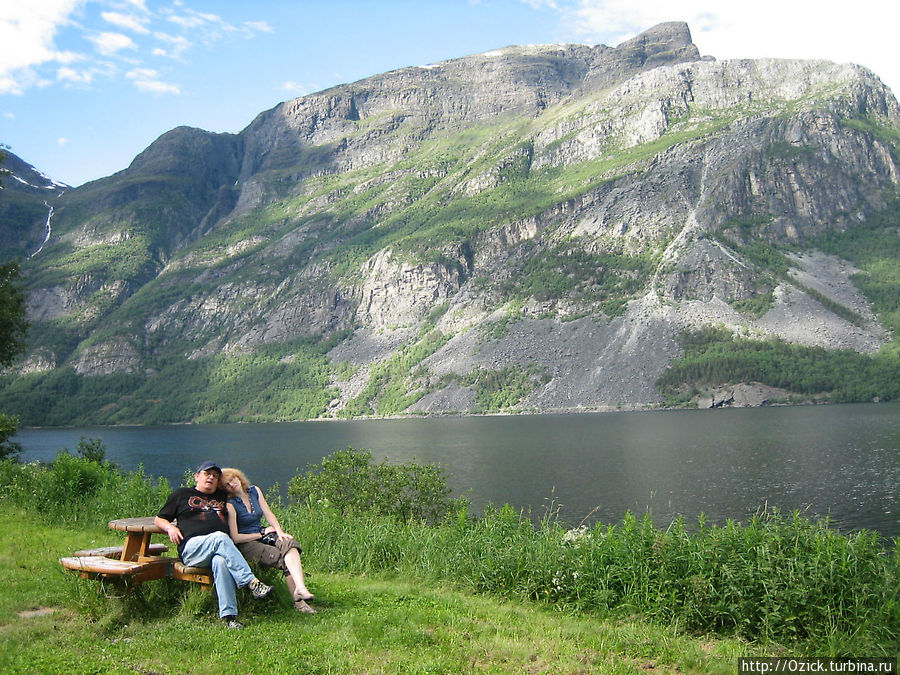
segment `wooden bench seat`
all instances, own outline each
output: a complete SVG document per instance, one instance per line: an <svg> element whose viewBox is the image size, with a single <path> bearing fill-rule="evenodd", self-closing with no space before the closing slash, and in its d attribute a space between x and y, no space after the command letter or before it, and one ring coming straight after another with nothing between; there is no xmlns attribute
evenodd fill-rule
<svg viewBox="0 0 900 675"><path fill-rule="evenodd" d="M136 584L145 581L169 577L198 584L212 589L213 577L211 568L185 566L179 559L159 556L142 558L138 561L122 561L115 558L102 555L77 556L59 558L61 565L65 568L79 573L82 578L99 578L126 581Z"/></svg>
<svg viewBox="0 0 900 675"><path fill-rule="evenodd" d="M91 549L87 549L74 552L73 557L90 557L99 556L117 559L121 557L124 546L110 546ZM168 551L168 547L164 544L149 544L147 553L152 556L158 556Z"/></svg>
<svg viewBox="0 0 900 675"><path fill-rule="evenodd" d="M213 583L213 577L211 568L186 566L180 560L176 560L172 570L172 576L174 578L199 584L206 587L211 588Z"/></svg>
<svg viewBox="0 0 900 675"><path fill-rule="evenodd" d="M104 556L75 556L60 558L60 563L64 568L77 572L83 578L100 578L136 584L145 581L164 578L171 575L172 559L158 557L145 559L141 561L123 561Z"/></svg>

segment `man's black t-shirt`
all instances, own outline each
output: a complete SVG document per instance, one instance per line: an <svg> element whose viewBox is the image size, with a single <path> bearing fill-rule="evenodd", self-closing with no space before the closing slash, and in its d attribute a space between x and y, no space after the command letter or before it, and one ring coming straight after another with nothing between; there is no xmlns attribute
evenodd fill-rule
<svg viewBox="0 0 900 675"><path fill-rule="evenodd" d="M228 533L227 514L226 508L227 494L220 490L210 494L203 493L196 489L184 487L176 489L170 496L158 514L159 517L171 522L175 520L185 539L177 546L180 556L184 546L191 537L208 534L218 531Z"/></svg>

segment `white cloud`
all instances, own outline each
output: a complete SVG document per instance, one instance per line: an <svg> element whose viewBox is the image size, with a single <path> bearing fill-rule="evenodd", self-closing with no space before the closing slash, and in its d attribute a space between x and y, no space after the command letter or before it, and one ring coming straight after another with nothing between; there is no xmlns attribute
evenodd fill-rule
<svg viewBox="0 0 900 675"><path fill-rule="evenodd" d="M61 147L63 147L68 144L69 140L67 138L63 137L59 137L57 140L57 144Z"/></svg>
<svg viewBox="0 0 900 675"><path fill-rule="evenodd" d="M167 20L172 23L177 25L182 28L187 29L191 29L199 27L205 23L204 20L196 16L170 15Z"/></svg>
<svg viewBox="0 0 900 675"><path fill-rule="evenodd" d="M894 47L896 27L900 21L900 5L879 0L857 0L851 5L826 7L819 3L777 0L755 0L751 3L713 2L709 0L673 0L664 4L654 0L572 0L560 9L564 22L573 33L612 46L663 21L686 21L691 29L693 40L703 54L721 59L738 58L784 58L821 59L856 63L870 68L890 86L900 87L900 64Z"/></svg>
<svg viewBox="0 0 900 675"><path fill-rule="evenodd" d="M156 80L135 80L134 84L137 89L144 92L158 94L167 94L180 95L182 90L176 85Z"/></svg>
<svg viewBox="0 0 900 675"><path fill-rule="evenodd" d="M274 33L275 31L269 23L265 21L247 21L242 24L253 32Z"/></svg>
<svg viewBox="0 0 900 675"><path fill-rule="evenodd" d="M85 55L67 51L63 52L56 52L54 60L59 63L66 64L73 63L77 61L81 61L86 59Z"/></svg>
<svg viewBox="0 0 900 675"><path fill-rule="evenodd" d="M175 59L180 59L183 54L194 45L193 43L184 36L176 36L161 32L157 32L153 34L156 39L165 44L169 48L158 47L154 48L153 53L158 56L166 56Z"/></svg>
<svg viewBox="0 0 900 675"><path fill-rule="evenodd" d="M129 4L138 9L146 13L148 11L146 7L146 0L124 0Z"/></svg>
<svg viewBox="0 0 900 675"><path fill-rule="evenodd" d="M37 3L27 2L5 3L0 18L0 94L22 94L29 87L38 85L44 80L35 72L35 67L60 59L53 42L58 29L69 22L70 16L84 0L43 0Z"/></svg>
<svg viewBox="0 0 900 675"><path fill-rule="evenodd" d="M93 73L88 70L77 70L68 66L64 66L57 69L57 80L74 84L87 85L93 81Z"/></svg>
<svg viewBox="0 0 900 675"><path fill-rule="evenodd" d="M88 38L94 43L97 50L102 54L108 56L114 55L124 49L133 50L137 50L137 44L129 37L121 33L107 32L103 32Z"/></svg>
<svg viewBox="0 0 900 675"><path fill-rule="evenodd" d="M158 71L147 68L136 68L126 73L126 77L133 81L134 85L138 90L149 93L160 94L172 94L177 95L181 94L180 88L176 85L169 83L160 80Z"/></svg>
<svg viewBox="0 0 900 675"><path fill-rule="evenodd" d="M307 87L299 83L292 81L285 81L280 87L280 89L292 94L300 96L307 94L309 91Z"/></svg>
<svg viewBox="0 0 900 675"><path fill-rule="evenodd" d="M149 33L149 29L144 25L148 19L143 18L139 18L133 15L116 12L102 12L101 16L106 22L123 29L132 31L141 34L145 34Z"/></svg>
<svg viewBox="0 0 900 675"><path fill-rule="evenodd" d="M188 8L184 8L180 14L170 13L167 19L170 22L188 30L201 29L205 32L211 32L214 37L218 39L219 35L216 31L220 29L230 33L236 29L233 26L224 21L221 17L215 14L198 12Z"/></svg>
<svg viewBox="0 0 900 675"><path fill-rule="evenodd" d="M126 77L130 79L154 79L158 78L159 74L157 70L148 68L136 68L126 73Z"/></svg>
<svg viewBox="0 0 900 675"><path fill-rule="evenodd" d="M208 45L240 35L250 37L275 31L267 21L244 21L237 28L215 13L196 11L180 0L155 4L151 10L145 0L0 0L0 94L24 94L29 88L49 86L55 82L68 86L75 84L86 85L102 77L117 77L116 71L100 61L81 68L71 65L77 61L89 59L90 50L78 54L79 47L87 42L93 46L93 56L124 58L138 66L146 59L163 57L186 63L185 54L198 43ZM141 80L143 89L169 93L180 93L178 86L156 80ZM57 42L66 39L66 49L58 49ZM95 8L93 18L90 11L81 12L86 7ZM167 24L171 30L160 31Z"/></svg>

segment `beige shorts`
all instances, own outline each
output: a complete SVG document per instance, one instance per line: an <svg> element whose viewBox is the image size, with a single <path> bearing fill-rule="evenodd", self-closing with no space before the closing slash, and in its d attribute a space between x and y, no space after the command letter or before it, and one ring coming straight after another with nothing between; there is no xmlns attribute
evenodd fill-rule
<svg viewBox="0 0 900 675"><path fill-rule="evenodd" d="M302 549L294 539L288 540L278 540L274 546L267 545L255 540L236 544L239 550L248 562L255 562L265 566L279 568L287 574L287 569L284 562L284 558L292 548L301 553Z"/></svg>

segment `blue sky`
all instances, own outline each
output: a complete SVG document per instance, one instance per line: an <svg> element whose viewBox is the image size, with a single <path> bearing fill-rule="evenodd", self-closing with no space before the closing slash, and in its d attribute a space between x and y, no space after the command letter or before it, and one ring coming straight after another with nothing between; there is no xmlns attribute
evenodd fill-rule
<svg viewBox="0 0 900 675"><path fill-rule="evenodd" d="M700 53L722 59L747 57L820 58L866 65L900 93L900 63L894 46L900 10L883 0L859 0L831 10L818 1L762 0L735 2L731 0L370 0L0 0L0 143L56 180L75 185L123 170L139 152L165 131L184 124L212 131L240 132L258 114L287 99L397 68L421 65L516 44L572 42L613 46L662 21L687 20Z"/></svg>

